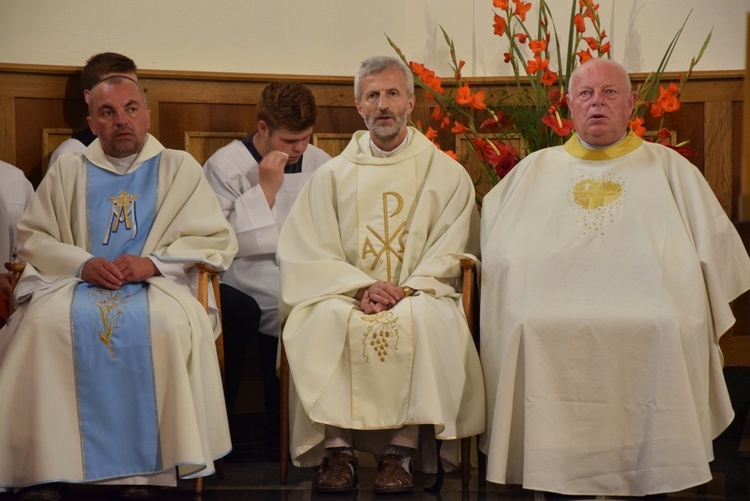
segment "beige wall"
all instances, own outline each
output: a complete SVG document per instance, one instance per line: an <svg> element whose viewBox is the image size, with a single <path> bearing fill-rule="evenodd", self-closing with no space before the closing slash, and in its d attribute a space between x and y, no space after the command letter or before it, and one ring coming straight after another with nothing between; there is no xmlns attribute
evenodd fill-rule
<svg viewBox="0 0 750 501"><path fill-rule="evenodd" d="M421 61L440 75L449 75L448 53L438 26L443 25L455 41L458 54L467 64L463 73L468 76L509 75L509 67L501 62L507 45L492 33L492 0L126 0L0 0L0 62L79 66L92 54L104 51L121 52L133 58L141 69L155 69L300 75L353 75L361 60L373 54L394 54L385 37L387 33L404 51L409 59ZM614 59L624 63L631 72L647 72L656 68L664 51L690 9L694 9L668 70L685 70L710 29L714 27L713 38L697 70L743 70L745 59L746 12L750 11L749 0L723 0L714 3L701 0L598 0L603 26L612 41ZM562 37L567 35L570 0L549 0ZM532 0L534 14L539 2Z"/></svg>

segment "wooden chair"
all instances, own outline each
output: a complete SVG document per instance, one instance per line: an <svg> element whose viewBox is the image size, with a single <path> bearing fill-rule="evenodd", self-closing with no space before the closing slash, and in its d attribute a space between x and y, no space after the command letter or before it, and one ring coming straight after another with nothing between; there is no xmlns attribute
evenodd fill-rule
<svg viewBox="0 0 750 501"><path fill-rule="evenodd" d="M281 393L280 400L280 480L281 484L285 484L287 479L289 456L289 431L290 427L289 414L289 367L284 348L283 342L279 342L280 359L279 372ZM460 261L462 272L462 303L470 331L478 350L479 342L479 331L477 327L478 301L476 274L476 263L473 259L465 258ZM472 437L462 438L460 444L462 484L465 488L469 484L471 463L470 459ZM478 464L481 478L484 471L484 456L479 452Z"/></svg>
<svg viewBox="0 0 750 501"><path fill-rule="evenodd" d="M214 290L220 325L221 325L221 309L219 289L219 277L222 270L209 264L203 263L195 263L195 267L198 272L198 285L197 298L208 314L209 310L209 283ZM12 263L5 263L5 268L11 273L11 297L9 313L13 314L14 308L12 299L15 288L22 273L25 268L26 262L14 262ZM225 373L224 360L223 333L221 331L216 339L216 347L217 355L221 376L223 382ZM222 457L216 463L216 473L219 478L223 477L224 462ZM198 477L195 481L194 489L196 494L201 494L203 487L203 477Z"/></svg>

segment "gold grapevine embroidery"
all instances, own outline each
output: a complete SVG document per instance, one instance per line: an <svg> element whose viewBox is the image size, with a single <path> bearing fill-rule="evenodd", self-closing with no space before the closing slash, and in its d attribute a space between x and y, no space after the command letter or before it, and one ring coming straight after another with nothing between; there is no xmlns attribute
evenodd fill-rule
<svg viewBox="0 0 750 501"><path fill-rule="evenodd" d="M361 316L361 320L370 324L363 335L363 353L366 363L370 363L370 352L381 362L385 362L390 349L398 350L399 330L397 326L398 318L394 316L393 312L389 310L381 313Z"/></svg>
<svg viewBox="0 0 750 501"><path fill-rule="evenodd" d="M405 220L401 222L393 233L391 233L390 226L390 219L398 215L403 210L403 199L397 192L384 192L382 196L383 208L383 217L384 235L380 235L372 226L368 225L366 227L382 246L377 251L369 236L366 237L362 248L361 258L364 262L368 255L372 255L373 259L370 270L374 271L380 260L384 255L386 260L387 276L388 281L392 280L391 270L392 256L401 261L403 260L404 244L404 238L408 233ZM396 202L396 207L391 214L388 213L388 200L391 196ZM397 249L393 246L397 244Z"/></svg>

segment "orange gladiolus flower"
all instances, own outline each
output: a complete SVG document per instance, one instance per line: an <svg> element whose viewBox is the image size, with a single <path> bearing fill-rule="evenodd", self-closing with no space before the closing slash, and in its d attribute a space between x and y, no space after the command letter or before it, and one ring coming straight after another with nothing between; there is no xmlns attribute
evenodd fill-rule
<svg viewBox="0 0 750 501"><path fill-rule="evenodd" d="M541 80L544 85L548 86L548 87L553 85L557 80L557 73L554 72L550 70L545 70L545 72L544 72Z"/></svg>
<svg viewBox="0 0 750 501"><path fill-rule="evenodd" d="M547 40L531 40L528 46L531 51L536 55L546 50L547 46Z"/></svg>
<svg viewBox="0 0 750 501"><path fill-rule="evenodd" d="M493 0L493 6L502 10L507 11L509 7L509 0Z"/></svg>
<svg viewBox="0 0 750 501"><path fill-rule="evenodd" d="M442 150L442 151L453 159L458 162L459 160L459 159L456 153L455 153L451 150Z"/></svg>
<svg viewBox="0 0 750 501"><path fill-rule="evenodd" d="M522 22L525 22L526 18L526 14L532 7L531 3L525 3L521 0L513 0L515 5L515 10L514 15L519 17Z"/></svg>
<svg viewBox="0 0 750 501"><path fill-rule="evenodd" d="M602 45L599 49L599 52L602 54L606 54L610 53L610 50L611 46L610 42L606 42L606 43Z"/></svg>
<svg viewBox="0 0 750 501"><path fill-rule="evenodd" d="M680 102L678 98L679 88L674 83L670 83L669 87L666 89L662 86L660 86L660 96L655 103L651 103L651 112L654 117L659 117L666 112L672 112L677 111L680 107Z"/></svg>
<svg viewBox="0 0 750 501"><path fill-rule="evenodd" d="M485 91L479 91L473 95L472 105L471 103L472 108L479 110L484 110L488 106L484 103Z"/></svg>
<svg viewBox="0 0 750 501"><path fill-rule="evenodd" d="M584 17L580 14L576 14L574 17L573 22L578 33L584 33L586 29L585 24Z"/></svg>
<svg viewBox="0 0 750 501"><path fill-rule="evenodd" d="M444 116L442 119L440 126L441 129L447 129L450 125L450 117L448 116Z"/></svg>
<svg viewBox="0 0 750 501"><path fill-rule="evenodd" d="M599 4L595 4L590 1L585 1L579 0L579 4L584 10L584 15L594 21L596 16L596 12L599 8ZM592 9L590 6L593 6L593 11Z"/></svg>
<svg viewBox="0 0 750 501"><path fill-rule="evenodd" d="M461 71L465 64L465 62L464 60L460 60L458 64L458 67L455 73L455 77L457 80L460 79L461 75Z"/></svg>
<svg viewBox="0 0 750 501"><path fill-rule="evenodd" d="M549 64L549 59L542 59L540 56L536 55L533 60L528 60L526 69L527 73L531 75L535 75L539 71L543 71L547 69Z"/></svg>
<svg viewBox="0 0 750 501"><path fill-rule="evenodd" d="M455 121L454 124L455 125L451 128L451 132L455 134L462 134L467 130L468 130L466 126L459 122Z"/></svg>
<svg viewBox="0 0 750 501"><path fill-rule="evenodd" d="M584 63L589 60L593 58L593 56L590 51L588 49L584 51L580 51L576 53L579 59L579 63Z"/></svg>
<svg viewBox="0 0 750 501"><path fill-rule="evenodd" d="M505 63L509 63L511 60L511 54L508 52L507 52L503 54L504 56L504 61Z"/></svg>
<svg viewBox="0 0 750 501"><path fill-rule="evenodd" d="M597 50L599 46L599 44L595 37L583 37L582 38L588 45L591 50Z"/></svg>
<svg viewBox="0 0 750 501"><path fill-rule="evenodd" d="M628 123L630 127L637 136L642 138L646 130L645 126L643 125L644 119L640 117L636 117L636 118Z"/></svg>
<svg viewBox="0 0 750 501"><path fill-rule="evenodd" d="M437 121L439 121L444 117L445 113L442 107L438 106L436 106L433 111L431 115L431 118Z"/></svg>
<svg viewBox="0 0 750 501"><path fill-rule="evenodd" d="M444 94L444 90L441 86L441 79L435 75L434 71L427 69L423 64L415 62L410 62L411 69L425 84L437 93L441 95ZM434 95L428 92L425 96L431 99L434 99Z"/></svg>
<svg viewBox="0 0 750 501"><path fill-rule="evenodd" d="M493 26L495 35L504 36L507 25L506 20L503 16L495 15L494 18L494 22Z"/></svg>
<svg viewBox="0 0 750 501"><path fill-rule="evenodd" d="M527 35L524 33L517 33L515 36L521 44L525 44L527 40Z"/></svg>
<svg viewBox="0 0 750 501"><path fill-rule="evenodd" d="M430 126L425 134L426 137L430 140L434 142L437 137L437 131L436 131Z"/></svg>
<svg viewBox="0 0 750 501"><path fill-rule="evenodd" d="M468 84L460 86L457 90L456 97L456 103L460 105L471 105L472 101L472 97L470 88L469 88Z"/></svg>

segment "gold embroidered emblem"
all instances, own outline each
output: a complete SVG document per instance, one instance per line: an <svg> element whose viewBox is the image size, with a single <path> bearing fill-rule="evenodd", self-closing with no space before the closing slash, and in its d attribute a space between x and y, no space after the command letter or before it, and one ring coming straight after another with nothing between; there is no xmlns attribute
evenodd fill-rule
<svg viewBox="0 0 750 501"><path fill-rule="evenodd" d="M573 180L573 186L569 194L571 206L575 209L578 215L577 222L583 229L583 235L591 235L595 234L604 235L604 226L614 221L614 215L617 209L622 206L625 195L625 180L621 178L614 178L606 175L598 179L590 177L583 177Z"/></svg>
<svg viewBox="0 0 750 501"><path fill-rule="evenodd" d="M134 202L136 198L137 194L129 194L123 191L115 197L109 197L112 203L112 208L109 220L108 228L103 240L103 244L107 246L111 233L117 232L120 223L124 223L126 230L132 230L131 240L135 238L137 230L136 220L134 216Z"/></svg>
<svg viewBox="0 0 750 501"><path fill-rule="evenodd" d="M100 299L94 299L94 304L98 307L102 324L102 331L97 332L100 341L107 346L110 355L114 360L115 356L111 346L111 341L114 329L119 328L118 318L124 313L119 307L126 303L130 297L129 295L121 297L119 291L96 287L88 294L92 297L97 297Z"/></svg>
<svg viewBox="0 0 750 501"><path fill-rule="evenodd" d="M360 318L370 324L363 335L363 353L366 363L370 363L370 356L367 352L372 352L381 362L385 362L390 348L398 350L399 330L397 326L398 318L394 316L393 312L389 310L375 314L365 315Z"/></svg>
<svg viewBox="0 0 750 501"><path fill-rule="evenodd" d="M392 280L391 268L392 256L403 262L404 244L404 239L408 232L405 228L406 226L406 220L402 221L393 233L390 232L390 219L398 215L403 210L403 199L397 192L384 192L382 196L383 206L383 217L384 235L381 236L371 225L366 226L371 233L382 245L380 250L376 250L369 236L365 238L362 249L361 258L364 261L369 253L373 256L373 261L369 270L374 271L381 258L385 254L388 281ZM391 214L388 213L388 197L393 197L396 202L396 207ZM393 248L396 242L398 248Z"/></svg>
<svg viewBox="0 0 750 501"><path fill-rule="evenodd" d="M577 183L573 189L573 195L577 204L586 209L596 209L614 202L622 195L622 186L618 183L614 181L598 181L594 179L586 178Z"/></svg>

